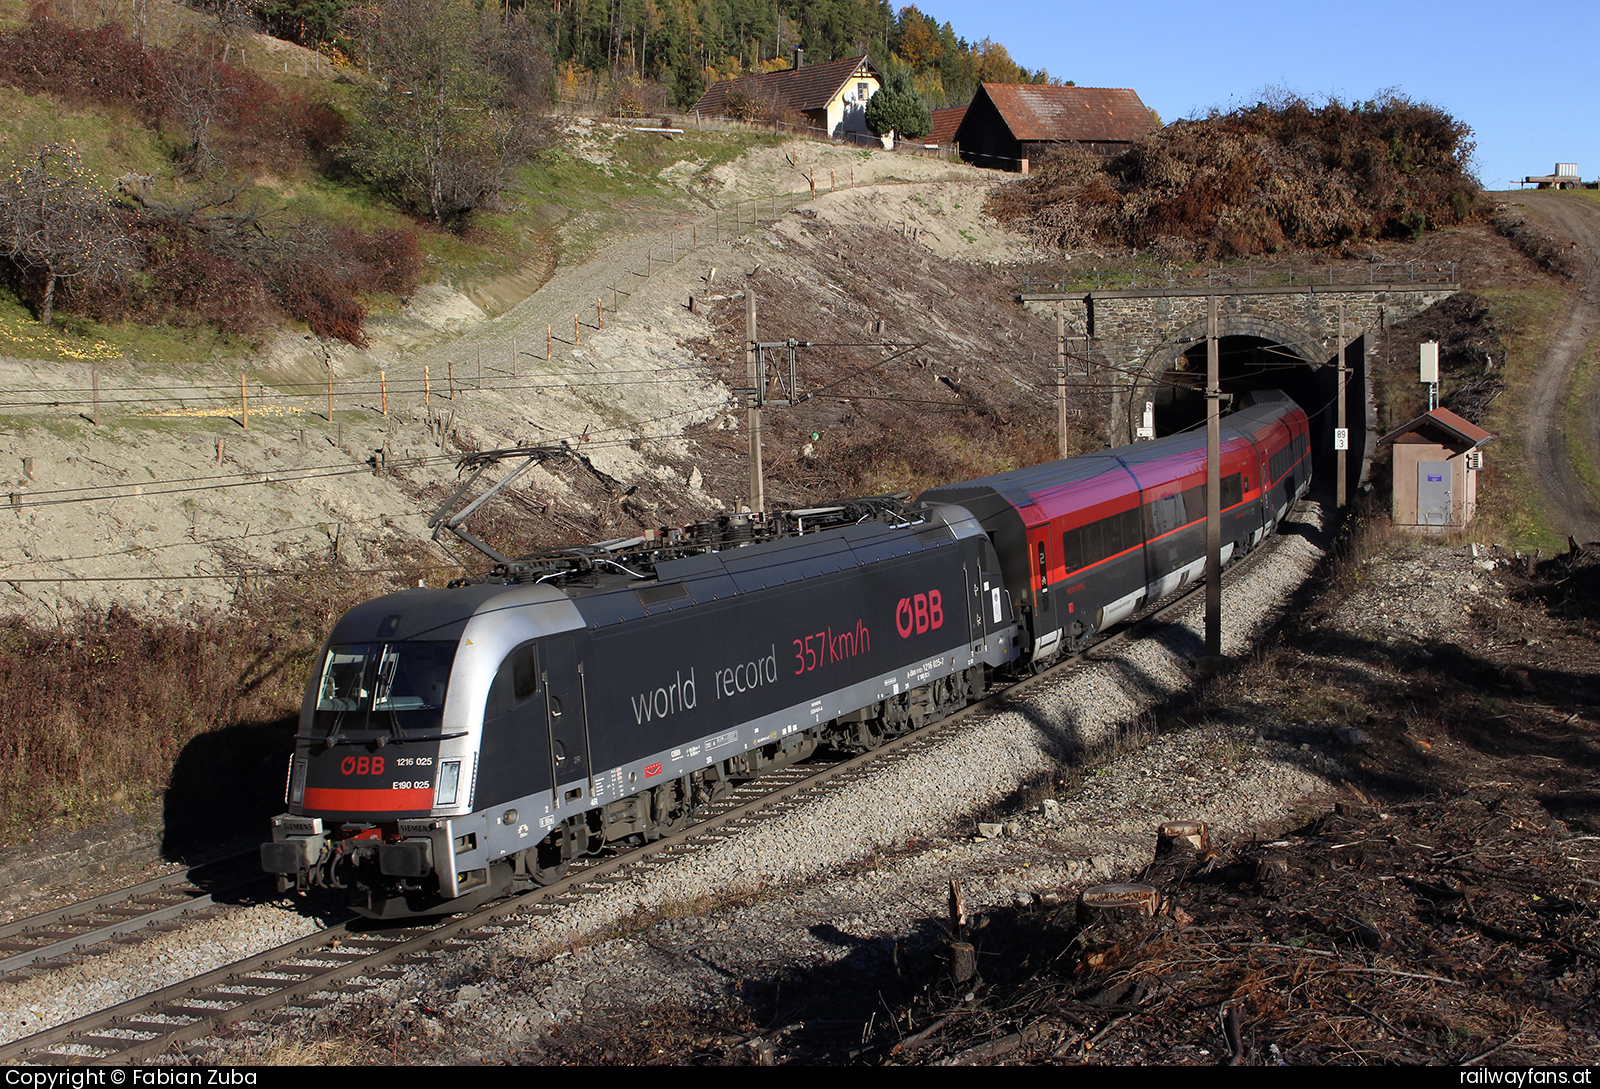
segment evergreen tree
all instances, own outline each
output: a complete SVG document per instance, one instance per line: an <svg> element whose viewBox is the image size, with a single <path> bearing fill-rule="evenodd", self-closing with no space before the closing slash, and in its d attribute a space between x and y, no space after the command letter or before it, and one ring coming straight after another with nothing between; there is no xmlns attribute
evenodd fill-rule
<svg viewBox="0 0 1600 1089"><path fill-rule="evenodd" d="M873 133L882 136L892 131L904 138L915 139L926 135L932 128L931 110L914 87L909 69L902 67L889 76L887 83L869 100L864 121Z"/></svg>

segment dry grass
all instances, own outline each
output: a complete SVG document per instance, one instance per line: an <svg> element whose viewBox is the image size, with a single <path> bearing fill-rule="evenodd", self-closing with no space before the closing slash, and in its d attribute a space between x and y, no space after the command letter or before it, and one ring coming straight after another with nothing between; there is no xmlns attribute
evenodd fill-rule
<svg viewBox="0 0 1600 1089"><path fill-rule="evenodd" d="M1553 286L1519 290L1484 290L1506 347L1504 376L1507 388L1482 421L1483 427L1502 438L1493 444L1479 480L1478 536L1527 551L1543 549L1548 555L1564 547L1564 540L1549 527L1533 465L1528 459L1521 439L1528 416L1532 382L1549 338L1557 328L1568 298L1562 289Z"/></svg>
<svg viewBox="0 0 1600 1089"><path fill-rule="evenodd" d="M276 795L308 668L329 626L344 610L386 588L382 579L355 575L337 558L302 558L293 577L240 581L231 610L152 620L115 606L105 613L85 609L63 615L53 629L16 618L0 620L0 835L8 839L56 827L76 827L120 810L143 811L164 797L170 820L178 812L215 817L229 811L228 798ZM414 564L402 562L397 584L415 584Z"/></svg>

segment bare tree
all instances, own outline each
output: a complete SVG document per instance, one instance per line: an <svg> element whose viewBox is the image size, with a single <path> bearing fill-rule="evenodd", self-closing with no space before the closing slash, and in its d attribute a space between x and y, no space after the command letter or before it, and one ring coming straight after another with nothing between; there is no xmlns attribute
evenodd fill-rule
<svg viewBox="0 0 1600 1089"><path fill-rule="evenodd" d="M213 141L213 128L232 119L236 89L225 81L220 66L199 55L173 55L171 64L163 68L160 75L163 92L183 129L186 146L183 153L182 166L185 173L203 177L222 164Z"/></svg>
<svg viewBox="0 0 1600 1089"><path fill-rule="evenodd" d="M57 284L63 280L80 280L91 284L135 270L138 265L137 248L112 216L106 193L94 185L76 150L60 144L48 144L26 160L15 163L0 182L0 255L25 274L43 276L43 292L38 319L47 326L52 320Z"/></svg>

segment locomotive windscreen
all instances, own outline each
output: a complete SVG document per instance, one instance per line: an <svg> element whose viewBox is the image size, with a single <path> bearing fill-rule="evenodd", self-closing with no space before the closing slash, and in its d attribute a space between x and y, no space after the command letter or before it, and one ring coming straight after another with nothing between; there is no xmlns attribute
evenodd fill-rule
<svg viewBox="0 0 1600 1089"><path fill-rule="evenodd" d="M335 645L328 648L319 688L313 728L330 737L352 732L379 731L399 736L439 729L447 685L458 643L452 641L397 642Z"/></svg>

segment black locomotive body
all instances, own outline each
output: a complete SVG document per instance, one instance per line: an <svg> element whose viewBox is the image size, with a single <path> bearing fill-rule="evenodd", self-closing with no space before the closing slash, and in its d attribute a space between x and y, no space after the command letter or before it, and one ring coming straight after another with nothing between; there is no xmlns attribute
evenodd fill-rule
<svg viewBox="0 0 1600 1089"><path fill-rule="evenodd" d="M808 755L822 741L865 750L967 700L1019 654L1019 637L992 543L959 507L877 517L751 544L656 561L650 579L628 564L632 541L559 589L538 582L480 584L391 594L355 608L337 623L305 698L288 791L289 812L274 821L274 842L263 845L263 865L287 886L313 883L354 888L358 910L377 916L413 914L499 894L517 880L550 880L573 858L611 842L652 839L686 824L691 809L739 780Z"/></svg>
<svg viewBox="0 0 1600 1089"><path fill-rule="evenodd" d="M391 594L354 608L337 623L307 687L287 789L288 812L276 818L262 864L284 888L348 887L357 910L379 918L460 909L524 883L553 881L572 859L614 843L645 842L684 827L696 807L765 770L806 757L820 744L866 751L983 693L993 673L1039 666L1203 572L1204 436L1183 435L933 490L915 507L884 498L774 514L528 558L463 586ZM1255 405L1230 417L1223 447L1224 540L1229 554L1259 542L1309 480L1305 414L1281 395L1257 394Z"/></svg>

